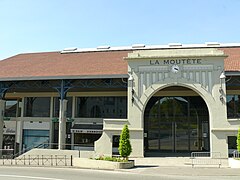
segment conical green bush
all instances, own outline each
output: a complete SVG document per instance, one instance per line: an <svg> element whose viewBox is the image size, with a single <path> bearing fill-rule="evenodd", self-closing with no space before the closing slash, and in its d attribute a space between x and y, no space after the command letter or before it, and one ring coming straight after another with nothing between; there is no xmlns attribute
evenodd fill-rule
<svg viewBox="0 0 240 180"><path fill-rule="evenodd" d="M128 156L131 154L132 150L132 149L130 141L130 136L128 126L129 125L125 124L120 136L119 147L118 149L119 151L120 156L124 158L124 159L128 159Z"/></svg>

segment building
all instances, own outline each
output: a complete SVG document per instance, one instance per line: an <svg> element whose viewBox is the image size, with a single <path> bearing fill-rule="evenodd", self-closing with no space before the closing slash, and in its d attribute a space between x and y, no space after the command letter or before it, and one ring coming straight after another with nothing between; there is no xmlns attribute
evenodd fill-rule
<svg viewBox="0 0 240 180"><path fill-rule="evenodd" d="M119 135L124 124L129 124L131 143L133 148L132 157L153 156L177 156L196 151L202 151L221 152L222 157L228 157L229 152L236 147L235 140L240 121L240 43L225 44L213 43L185 45L177 43L167 45L148 46L141 44L137 44L127 47L116 47L102 46L90 49L67 48L60 52L49 52L20 54L0 61L0 128L0 144L4 148L13 148L16 152L47 144L50 148L67 149L94 150L96 154L111 155L116 152Z"/></svg>

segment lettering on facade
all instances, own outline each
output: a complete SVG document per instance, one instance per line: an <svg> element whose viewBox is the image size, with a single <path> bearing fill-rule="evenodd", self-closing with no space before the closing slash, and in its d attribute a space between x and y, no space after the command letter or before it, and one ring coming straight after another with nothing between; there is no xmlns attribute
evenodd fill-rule
<svg viewBox="0 0 240 180"><path fill-rule="evenodd" d="M79 129L71 129L71 133L80 133L93 134L102 134L102 130L93 130Z"/></svg>
<svg viewBox="0 0 240 180"><path fill-rule="evenodd" d="M167 65L182 64L201 64L202 59L192 58L188 58L184 59L185 58L181 59L175 59L159 60L150 60L150 65L161 65L159 64Z"/></svg>

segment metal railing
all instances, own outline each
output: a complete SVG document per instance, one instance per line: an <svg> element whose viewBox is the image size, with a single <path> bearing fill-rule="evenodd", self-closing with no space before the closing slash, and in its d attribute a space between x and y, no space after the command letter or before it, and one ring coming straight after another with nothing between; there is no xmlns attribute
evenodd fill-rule
<svg viewBox="0 0 240 180"><path fill-rule="evenodd" d="M191 155L191 163L193 168L196 165L204 165L202 166L209 165L218 165L219 169L221 165L221 153L219 152L192 152Z"/></svg>
<svg viewBox="0 0 240 180"><path fill-rule="evenodd" d="M23 150L18 152L18 153L13 154L12 157L13 159L29 151L34 148L39 148L44 146L44 145L49 143L49 141L44 141L44 142L37 144L39 145L34 145L30 146L25 149L23 149Z"/></svg>
<svg viewBox="0 0 240 180"><path fill-rule="evenodd" d="M236 150L234 151L233 152L233 158L238 159L240 158L240 152Z"/></svg>
<svg viewBox="0 0 240 180"><path fill-rule="evenodd" d="M66 156L68 155L24 155L22 156L14 159L10 158L5 158L0 160L2 166L3 165L21 165L38 166L72 166L72 163L73 159L72 155Z"/></svg>

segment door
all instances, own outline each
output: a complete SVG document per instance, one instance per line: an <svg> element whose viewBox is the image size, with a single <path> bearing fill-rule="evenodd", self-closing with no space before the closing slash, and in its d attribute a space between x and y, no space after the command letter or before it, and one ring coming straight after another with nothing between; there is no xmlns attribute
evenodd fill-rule
<svg viewBox="0 0 240 180"><path fill-rule="evenodd" d="M197 96L191 97L180 97L152 97L149 102L145 110L144 133L144 140L145 152L147 156L165 156L170 153L176 155L177 153L182 154L188 153L195 151L209 151L209 123L208 110L206 105L202 98Z"/></svg>
<svg viewBox="0 0 240 180"><path fill-rule="evenodd" d="M189 137L188 139L189 134L188 129L186 124L179 123L175 122L170 122L172 123L160 123L159 130L159 148L158 150L162 152L184 152L189 150Z"/></svg>
<svg viewBox="0 0 240 180"><path fill-rule="evenodd" d="M175 148L175 142L174 144L175 138L175 134L174 129L175 127L173 123L160 123L159 128L159 147L158 151L159 150L162 152L174 152Z"/></svg>

